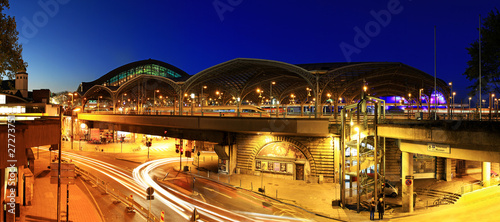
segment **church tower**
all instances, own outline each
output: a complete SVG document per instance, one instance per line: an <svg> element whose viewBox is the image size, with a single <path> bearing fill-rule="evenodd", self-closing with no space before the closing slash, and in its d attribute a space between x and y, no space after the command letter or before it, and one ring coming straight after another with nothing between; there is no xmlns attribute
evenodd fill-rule
<svg viewBox="0 0 500 222"><path fill-rule="evenodd" d="M24 98L27 98L28 96L28 75L26 71L18 71L15 75L15 86L16 90L19 90Z"/></svg>

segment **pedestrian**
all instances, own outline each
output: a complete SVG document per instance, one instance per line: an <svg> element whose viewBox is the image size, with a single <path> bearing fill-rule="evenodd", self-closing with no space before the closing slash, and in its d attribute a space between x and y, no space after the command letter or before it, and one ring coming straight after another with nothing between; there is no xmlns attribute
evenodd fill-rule
<svg viewBox="0 0 500 222"><path fill-rule="evenodd" d="M370 213L370 220L374 220L375 206L375 202L374 198L372 198L369 205Z"/></svg>
<svg viewBox="0 0 500 222"><path fill-rule="evenodd" d="M379 214L379 220L382 220L383 218L384 213L385 209L384 202L383 198L379 198L378 206L377 206Z"/></svg>

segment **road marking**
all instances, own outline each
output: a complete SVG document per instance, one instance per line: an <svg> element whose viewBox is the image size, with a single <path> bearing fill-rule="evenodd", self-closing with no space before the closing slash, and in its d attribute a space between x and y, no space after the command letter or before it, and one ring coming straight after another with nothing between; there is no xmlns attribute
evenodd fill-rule
<svg viewBox="0 0 500 222"><path fill-rule="evenodd" d="M205 187L203 188L206 189L212 192L214 192L218 193L218 194L226 197L230 199L232 199L232 197L222 193L211 188Z"/></svg>

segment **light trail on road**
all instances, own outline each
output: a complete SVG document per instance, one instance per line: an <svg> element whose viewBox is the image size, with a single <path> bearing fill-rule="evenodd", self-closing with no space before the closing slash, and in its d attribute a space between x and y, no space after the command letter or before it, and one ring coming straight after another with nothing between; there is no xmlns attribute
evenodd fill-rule
<svg viewBox="0 0 500 222"><path fill-rule="evenodd" d="M195 208L206 216L210 216L211 219L227 221L311 221L310 219L289 217L290 216L281 216L249 212L238 212L230 211L214 205L198 200L171 188L161 186L150 177L150 172L164 165L171 164L176 164L180 161L176 156L171 158L167 158L150 161L142 164L133 170L133 175L137 182L143 184L143 187L152 186L155 190L155 191L160 193L164 196L177 203L177 204L181 204L192 212Z"/></svg>
<svg viewBox="0 0 500 222"><path fill-rule="evenodd" d="M68 159L80 166L85 168L92 169L102 174L119 183L145 201L146 194L145 190L149 187L153 187L158 195L154 197L174 212L184 219L189 220L192 215L195 208L202 217L202 221L295 221L308 221L308 219L296 218L284 216L280 216L258 213L237 211L237 212L228 210L197 199L169 187L160 186L149 174L156 169L168 164L178 164L179 160L177 157L167 158L150 161L142 164L135 168L132 173L128 170L118 167L110 163L70 152L63 151L63 159ZM42 150L48 151L48 148L39 148Z"/></svg>
<svg viewBox="0 0 500 222"><path fill-rule="evenodd" d="M156 198L175 212L184 219L189 220L195 207L206 219L201 221L257 221L250 218L219 208L222 213L215 213L205 208L213 207L218 208L201 202L197 204L190 203L189 201L192 200L189 196L184 196L178 191L171 189L168 192L157 184L148 174L151 170L163 165L171 163L178 163L178 159L170 160L170 158L145 163L136 168L132 173L132 175L126 170L125 170L106 162L77 154L70 152L63 151L63 159L68 159L80 166L84 166L100 173L119 183L140 197L145 197L146 195L145 189L150 186L154 187L155 189L160 195L155 196ZM48 149L41 147L40 150L50 151ZM141 170L146 166L146 170Z"/></svg>
<svg viewBox="0 0 500 222"><path fill-rule="evenodd" d="M207 203L196 200L173 189L166 190L153 180L149 175L151 171L161 166L168 164L175 164L180 160L175 157L168 158L150 161L143 164L134 169L133 174L135 180L144 187L148 187L150 186L154 188L156 192L160 193L162 196L159 198L162 202L175 203L192 212L193 212L195 207L202 215L207 216L216 221L256 221L247 217L246 217Z"/></svg>

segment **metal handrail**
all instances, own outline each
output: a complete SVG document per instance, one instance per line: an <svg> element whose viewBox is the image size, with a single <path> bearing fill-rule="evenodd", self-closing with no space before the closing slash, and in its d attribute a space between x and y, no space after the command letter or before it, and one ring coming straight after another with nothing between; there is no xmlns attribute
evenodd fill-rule
<svg viewBox="0 0 500 222"><path fill-rule="evenodd" d="M98 188L104 189L106 194L107 193L111 195L116 199L121 202L127 203L125 204L128 205L128 203L132 203L132 208L133 210L137 210L140 214L146 218L148 218L148 213L151 217L147 220L153 222L160 222L160 219L155 216L156 215L150 214L149 213L148 208L141 205L132 199L128 196L113 188L109 189L107 186L108 183L103 180L101 180L96 176L82 169L77 166L75 166L76 170L75 170L78 175L85 179L85 177L90 181L94 181L94 185Z"/></svg>

